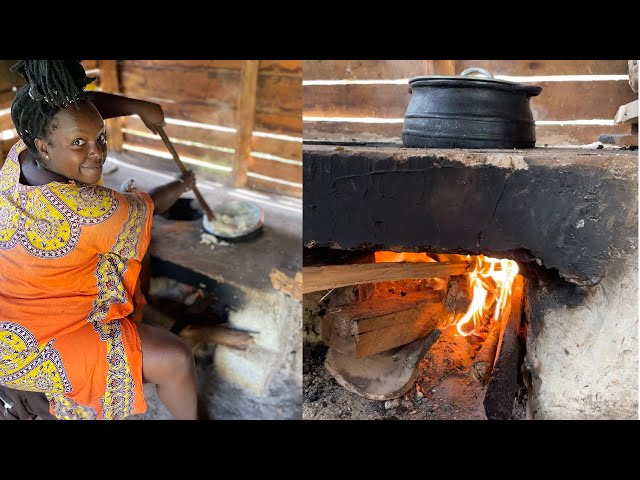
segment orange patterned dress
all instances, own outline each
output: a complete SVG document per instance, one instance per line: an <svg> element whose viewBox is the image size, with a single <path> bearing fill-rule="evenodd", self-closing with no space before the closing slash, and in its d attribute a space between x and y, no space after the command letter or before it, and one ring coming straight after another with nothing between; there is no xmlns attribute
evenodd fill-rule
<svg viewBox="0 0 640 480"><path fill-rule="evenodd" d="M139 309L134 316L134 299L142 259L149 245L153 206L151 198L144 192L122 194L102 186L78 186L73 183L52 182L41 186L20 185L20 167L18 156L27 146L20 140L12 147L0 172L0 384L13 389L43 392L49 401L51 413L60 419L119 419L147 410L142 388L142 355L139 335L133 316L140 318Z"/></svg>

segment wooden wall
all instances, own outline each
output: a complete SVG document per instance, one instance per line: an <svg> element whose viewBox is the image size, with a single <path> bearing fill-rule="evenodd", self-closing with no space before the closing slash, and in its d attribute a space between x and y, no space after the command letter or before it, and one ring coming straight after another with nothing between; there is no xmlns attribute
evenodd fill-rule
<svg viewBox="0 0 640 480"><path fill-rule="evenodd" d="M181 158L187 163L191 159L204 163L212 176L227 184L301 197L302 190L301 152L302 61L284 61L268 60L252 61L230 60L126 60L119 63L120 92L125 95L157 102L162 105L167 121L165 129ZM152 134L137 117L127 117L123 125L124 139L123 148L131 153L138 151L168 153L158 136Z"/></svg>
<svg viewBox="0 0 640 480"><path fill-rule="evenodd" d="M84 60L83 64L89 75L97 77L93 88L159 103L163 109L167 123L165 130L184 163L195 170L198 177L219 181L225 184L300 197L302 193L302 61L286 60ZM166 165L174 165L167 149L159 137L146 128L136 115L108 121L110 149L122 150L150 166L159 161ZM0 75L0 109L9 108L14 94L10 89L15 80L6 76ZM13 128L9 115L0 115L0 131Z"/></svg>
<svg viewBox="0 0 640 480"><path fill-rule="evenodd" d="M538 85L544 89L539 96L531 98L531 107L536 123L537 145L569 145L588 144L596 141L601 134L624 133L629 127L624 125L582 124L586 120L605 120L599 123L612 123L619 106L637 99L627 80L607 80L597 76L628 75L626 60L439 60L347 60L343 61L313 60L304 63L303 111L305 139L384 141L398 141L401 136L403 116L410 97L405 79L420 75L449 75L458 74L468 67L484 67L496 76L519 77L513 81ZM561 76L580 76L563 82ZM358 122L366 116L374 123ZM552 77L539 80L526 77Z"/></svg>
<svg viewBox="0 0 640 480"><path fill-rule="evenodd" d="M10 67L17 62L15 60L0 60L0 154L3 158L8 152L11 147L17 140L17 134L14 128L10 113L11 104L15 95L13 89L15 84L21 84L19 75L10 71Z"/></svg>

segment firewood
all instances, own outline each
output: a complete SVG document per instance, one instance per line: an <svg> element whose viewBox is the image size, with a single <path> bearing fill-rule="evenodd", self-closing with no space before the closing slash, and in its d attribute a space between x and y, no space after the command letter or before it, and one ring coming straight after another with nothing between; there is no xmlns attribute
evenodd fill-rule
<svg viewBox="0 0 640 480"><path fill-rule="evenodd" d="M486 338L477 354L471 367L471 374L476 380L484 385L489 381L496 355L498 344L500 337L502 326L506 321L504 316L509 314L510 307L508 305L501 315L501 319L493 323Z"/></svg>
<svg viewBox="0 0 640 480"><path fill-rule="evenodd" d="M323 317L321 332L323 341L332 348L344 354L357 358L362 358L409 343L433 331L448 315L441 303L408 299L391 298L383 300L377 299L330 311Z"/></svg>
<svg viewBox="0 0 640 480"><path fill-rule="evenodd" d="M179 335L187 340L196 344L203 342L207 342L242 350L246 350L251 344L255 343L253 335L248 332L222 326L189 325L180 331Z"/></svg>
<svg viewBox="0 0 640 480"><path fill-rule="evenodd" d="M322 266L318 267L303 267L303 293L365 283L397 280L442 277L453 275L460 275L469 271L470 262L435 262L431 263L421 262L386 262L378 263Z"/></svg>
<svg viewBox="0 0 640 480"><path fill-rule="evenodd" d="M514 402L518 387L518 374L520 350L520 345L518 337L522 321L524 300L525 282L524 277L516 275L512 289L511 310L508 316L503 316L504 323L498 343L498 349L496 353L496 358L490 380L486 388L485 398L483 404L488 419L508 419L512 412Z"/></svg>

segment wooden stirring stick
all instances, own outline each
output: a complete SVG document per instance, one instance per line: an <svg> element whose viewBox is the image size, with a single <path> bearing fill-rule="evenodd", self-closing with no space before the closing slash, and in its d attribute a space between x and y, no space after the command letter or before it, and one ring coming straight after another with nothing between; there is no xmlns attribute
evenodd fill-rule
<svg viewBox="0 0 640 480"><path fill-rule="evenodd" d="M186 168L180 159L177 152L165 132L162 126L158 125L155 125L156 131L158 132L164 143L172 155L173 159L180 169L183 174L188 170ZM215 219L215 215L204 199L195 185L191 188L193 192L204 211L207 217L210 222Z"/></svg>

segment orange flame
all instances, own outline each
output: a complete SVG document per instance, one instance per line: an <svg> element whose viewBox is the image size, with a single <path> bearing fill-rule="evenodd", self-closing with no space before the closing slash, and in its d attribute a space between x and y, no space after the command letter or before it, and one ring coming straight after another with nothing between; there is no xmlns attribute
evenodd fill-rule
<svg viewBox="0 0 640 480"><path fill-rule="evenodd" d="M388 262L435 262L435 260L430 257L425 253L419 253L403 252L399 253L388 251L375 251L375 263Z"/></svg>
<svg viewBox="0 0 640 480"><path fill-rule="evenodd" d="M465 315L456 322L456 331L463 336L479 333L482 318L495 304L492 321L498 320L510 297L512 289L513 281L518 273L518 264L513 260L489 258L481 255L476 258L476 268L469 273L470 285L473 291L472 301ZM469 330L468 325L472 323L473 327Z"/></svg>

